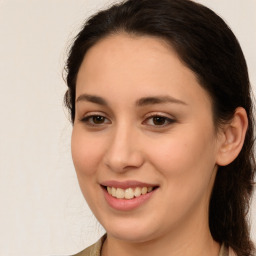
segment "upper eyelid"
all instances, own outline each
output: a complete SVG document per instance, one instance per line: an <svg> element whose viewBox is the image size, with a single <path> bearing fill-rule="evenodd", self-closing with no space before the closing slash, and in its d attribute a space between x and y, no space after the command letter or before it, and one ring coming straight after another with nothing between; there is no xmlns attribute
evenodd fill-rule
<svg viewBox="0 0 256 256"><path fill-rule="evenodd" d="M174 119L176 118L171 115L166 113L158 112L152 112L147 114L146 113L145 118L148 118L158 116L169 119L171 119L176 120Z"/></svg>
<svg viewBox="0 0 256 256"><path fill-rule="evenodd" d="M170 114L156 111L155 112L151 112L144 115L143 120L144 118L143 122L147 119L151 118L152 117L158 116L171 120L176 120L176 118ZM82 120L89 117L98 116L102 116L107 119L109 120L113 120L113 118L109 117L109 115L104 112L98 111L89 111L85 113L84 113L81 118L78 119L81 120Z"/></svg>
<svg viewBox="0 0 256 256"><path fill-rule="evenodd" d="M82 115L80 119L83 119L87 117L96 116L102 116L108 119L109 119L108 115L103 112L97 111L93 112L95 111L90 111L88 112L87 112Z"/></svg>

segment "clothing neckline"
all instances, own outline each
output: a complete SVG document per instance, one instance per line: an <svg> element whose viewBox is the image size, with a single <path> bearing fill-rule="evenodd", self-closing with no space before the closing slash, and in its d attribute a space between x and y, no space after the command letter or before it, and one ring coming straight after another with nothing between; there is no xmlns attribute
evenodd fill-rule
<svg viewBox="0 0 256 256"><path fill-rule="evenodd" d="M107 237L107 236L106 232L97 242L90 246L85 249L79 253L78 253L72 256L101 256L103 247L103 245ZM230 251L228 247L223 243L222 243L220 248L219 255L217 256L227 256L236 255L231 253L233 252L228 252Z"/></svg>
<svg viewBox="0 0 256 256"><path fill-rule="evenodd" d="M222 243L220 248L219 255L217 256L229 256L229 250L227 246L226 247L224 243ZM107 234L104 234L98 241L97 243L99 243L98 248L100 248L99 253L100 254L96 256L101 256L101 252L102 252L103 245L107 237Z"/></svg>

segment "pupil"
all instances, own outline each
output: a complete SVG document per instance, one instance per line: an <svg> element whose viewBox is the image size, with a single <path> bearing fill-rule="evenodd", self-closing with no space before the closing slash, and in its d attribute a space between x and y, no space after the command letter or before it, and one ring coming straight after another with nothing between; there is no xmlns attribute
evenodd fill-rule
<svg viewBox="0 0 256 256"><path fill-rule="evenodd" d="M165 118L163 117L154 117L153 119L153 123L156 125L163 125L165 122Z"/></svg>
<svg viewBox="0 0 256 256"><path fill-rule="evenodd" d="M93 122L97 124L100 124L104 122L104 117L100 116L94 116L93 118Z"/></svg>

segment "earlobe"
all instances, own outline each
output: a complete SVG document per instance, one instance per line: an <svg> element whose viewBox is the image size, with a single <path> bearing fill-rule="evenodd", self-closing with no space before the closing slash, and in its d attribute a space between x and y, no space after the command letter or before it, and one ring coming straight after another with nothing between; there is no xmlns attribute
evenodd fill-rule
<svg viewBox="0 0 256 256"><path fill-rule="evenodd" d="M240 107L239 106L236 110L234 115L231 121L222 128L222 140L221 140L219 149L216 163L221 166L224 166L229 164L233 161L234 161L240 152L243 146L246 133L248 125L248 121L247 114L244 108Z"/></svg>

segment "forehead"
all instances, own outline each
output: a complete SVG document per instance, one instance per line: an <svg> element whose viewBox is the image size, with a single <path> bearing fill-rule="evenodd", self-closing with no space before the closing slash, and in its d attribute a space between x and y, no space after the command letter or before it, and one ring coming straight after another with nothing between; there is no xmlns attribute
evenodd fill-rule
<svg viewBox="0 0 256 256"><path fill-rule="evenodd" d="M135 69L140 68L141 73L147 68L152 68L156 70L158 67L162 69L164 66L169 69L171 62L170 55L174 55L176 57L175 66L179 65L183 66L176 53L168 43L160 38L149 36L136 36L123 33L112 35L102 39L87 51L80 70L84 67L84 71L88 70L88 73L93 74L98 71L102 72L106 71L110 74L117 70L124 69L129 66L131 72ZM159 67L159 61L164 63Z"/></svg>
<svg viewBox="0 0 256 256"><path fill-rule="evenodd" d="M210 99L208 95L205 91L199 84L195 75L190 69L185 66L173 48L162 39L150 36L133 36L126 34L112 35L103 39L90 48L86 54L78 73L77 82L77 94L82 93L87 93L92 94L99 93L107 96L111 92L112 96L120 98L123 96L140 97L145 96L145 93L152 94L162 94L168 93L177 98L182 98L188 100L197 100L198 97L209 103Z"/></svg>

